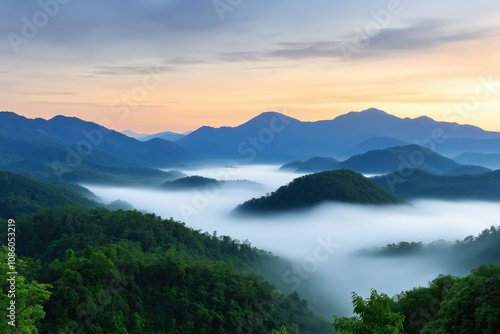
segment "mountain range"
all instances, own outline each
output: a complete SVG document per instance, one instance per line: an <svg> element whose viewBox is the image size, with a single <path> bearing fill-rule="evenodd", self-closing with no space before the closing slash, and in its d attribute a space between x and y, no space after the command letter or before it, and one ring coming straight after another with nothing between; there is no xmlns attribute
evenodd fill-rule
<svg viewBox="0 0 500 334"><path fill-rule="evenodd" d="M144 142L129 137L123 134L94 123L81 120L73 117L57 116L49 120L39 119L29 119L10 112L0 112L0 168L42 178L59 179L63 178L68 181L89 182L127 183L141 176L159 178L163 183L169 179L165 173L151 168L161 167L182 166L195 160L195 156L175 143L157 138ZM120 175L120 181L114 176Z"/></svg>
<svg viewBox="0 0 500 334"><path fill-rule="evenodd" d="M159 184L173 179L152 168L171 168L215 161L231 164L264 163L283 163L296 160L306 160L312 157L333 157L343 160L372 151L413 144L417 144L448 157L461 156L469 164L474 163L474 155L486 155L488 161L494 161L500 153L500 133L487 131L474 126L435 121L427 117L411 118L399 118L377 109L370 109L360 112L351 112L333 119L311 122L304 122L276 112L265 112L243 124L235 127L223 127L217 128L205 126L185 135L168 132L158 134L149 139L139 134L140 140L130 137L135 135L128 130L128 135L73 117L57 116L51 119L29 119L11 112L0 112L0 168L39 177L55 173L58 178L63 175L74 181L83 182L88 181L116 183L130 182L140 175L154 175L153 183ZM109 175L121 175L118 180ZM487 168L493 163L484 163ZM347 164L341 168L352 168ZM162 136L173 140L161 139Z"/></svg>
<svg viewBox="0 0 500 334"><path fill-rule="evenodd" d="M405 169L413 169L418 168L436 174L449 175L472 174L479 174L491 171L492 170L481 166L459 164L453 160L432 151L424 147L416 145L406 145L371 151L362 154L356 155L344 161L326 157L315 157L305 161L293 161L282 166L280 170L288 170L300 173L321 172L321 171L341 169L348 169L366 174L385 174Z"/></svg>
<svg viewBox="0 0 500 334"><path fill-rule="evenodd" d="M186 134L181 134L169 131L153 134L147 135L149 134L143 134L137 133L131 130L126 130L121 132L129 137L142 141L149 141L149 140L157 138L162 139L169 141L176 141L184 137L185 137Z"/></svg>
<svg viewBox="0 0 500 334"><path fill-rule="evenodd" d="M316 156L334 156L340 159L346 159L354 155L365 153L371 150L410 144L418 144L450 157L466 152L485 153L500 153L500 133L482 130L478 127L447 122L439 122L427 117L411 118L399 118L377 109L369 109L361 112L351 112L333 119L313 122L304 122L276 112L266 112L237 127L224 127L216 128L204 126L175 142L180 146L202 158L211 159L234 159L245 162L282 162L307 159Z"/></svg>

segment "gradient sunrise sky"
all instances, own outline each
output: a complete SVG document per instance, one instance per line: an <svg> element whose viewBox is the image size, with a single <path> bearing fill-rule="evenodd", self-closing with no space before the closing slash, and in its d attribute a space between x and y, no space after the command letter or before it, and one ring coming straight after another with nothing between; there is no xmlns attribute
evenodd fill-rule
<svg viewBox="0 0 500 334"><path fill-rule="evenodd" d="M416 117L424 115L440 120L478 125L486 129L500 131L500 33L500 2L496 0L462 1L393 0L389 1L207 0L55 0L23 1L5 0L0 3L0 34L0 110L12 111L31 118L48 118L61 114L101 123L105 120L117 130L131 129L145 134L169 130L180 132L195 129L202 125L238 125L266 110L277 110L302 120L330 119L347 112L375 107L401 117Z"/></svg>

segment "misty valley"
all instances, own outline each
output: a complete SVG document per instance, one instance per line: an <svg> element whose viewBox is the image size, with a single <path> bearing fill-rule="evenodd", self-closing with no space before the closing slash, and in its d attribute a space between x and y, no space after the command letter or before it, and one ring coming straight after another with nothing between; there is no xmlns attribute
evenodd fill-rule
<svg viewBox="0 0 500 334"><path fill-rule="evenodd" d="M500 0L456 1L368 0L360 1L148 0L138 1L0 0L0 209L0 334L500 334L500 63L495 48L500 46Z"/></svg>
<svg viewBox="0 0 500 334"><path fill-rule="evenodd" d="M342 115L330 121L302 122L275 112L264 113L237 127L203 128L186 135L163 133L140 140L87 121L59 116L49 120L31 120L13 113L0 113L0 181L1 265L2 303L13 318L0 331L8 333L13 323L45 333L429 333L497 333L500 325L500 227L500 173L495 164L500 134L468 126L423 119L401 119L376 109ZM411 137L422 138L431 134L427 140L412 143ZM19 316L18 309L28 309L27 315Z"/></svg>
<svg viewBox="0 0 500 334"><path fill-rule="evenodd" d="M309 209L301 209L293 212L271 213L264 215L236 215L231 212L240 204L252 198L259 197L288 183L302 174L279 171L279 165L255 165L235 168L209 168L181 171L187 175L197 175L212 179L245 179L263 185L263 189L227 187L223 185L210 184L181 191L154 190L141 188L121 188L83 185L107 203L120 199L132 204L137 209L181 220L194 229L210 233L215 232L239 240L248 240L257 248L267 250L289 262L275 283L288 293L299 291L317 311L328 317L335 313L349 315L351 311L351 292L369 295L370 289L374 288L391 296L417 286L424 286L440 274L467 275L477 263L456 262L454 253L437 253L432 256L416 254L397 256L363 257L356 254L363 249L372 249L403 241L430 244L439 240L452 243L499 224L496 217L500 217L500 206L495 202L463 201L458 202L427 199L421 199L402 205L371 206L336 203L322 203Z"/></svg>

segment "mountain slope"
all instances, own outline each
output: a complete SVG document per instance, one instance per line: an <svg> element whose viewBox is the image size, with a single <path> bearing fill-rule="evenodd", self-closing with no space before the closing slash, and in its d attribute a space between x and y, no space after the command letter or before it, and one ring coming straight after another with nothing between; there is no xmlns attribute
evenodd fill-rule
<svg viewBox="0 0 500 334"><path fill-rule="evenodd" d="M465 164L469 164L480 165L492 169L500 169L500 154L486 154L478 153L466 152L454 158L454 160L460 163Z"/></svg>
<svg viewBox="0 0 500 334"><path fill-rule="evenodd" d="M142 141L147 141L156 138L162 139L168 141L174 142L185 137L185 135L167 131L168 132L164 132L150 135L146 135L138 139Z"/></svg>
<svg viewBox="0 0 500 334"><path fill-rule="evenodd" d="M0 217L7 219L15 218L18 214L35 212L43 208L49 208L67 206L71 206L83 208L96 207L97 203L82 195L87 189L76 186L71 186L67 184L52 184L40 182L26 177L9 172L4 171L0 171L0 191L2 195L0 197Z"/></svg>
<svg viewBox="0 0 500 334"><path fill-rule="evenodd" d="M195 176L184 177L176 180L164 182L160 187L166 190L189 190L202 188L225 187L237 188L252 189L260 189L264 186L258 183L246 180L235 180L223 181L210 178L203 177L195 175Z"/></svg>
<svg viewBox="0 0 500 334"><path fill-rule="evenodd" d="M403 198L409 199L418 198L422 198L451 199L455 200L459 199L486 200L500 200L500 170L476 175L445 176L432 174L421 170L405 171L405 177L401 176L400 173L395 173L384 176L372 178L371 180L387 190L394 192Z"/></svg>
<svg viewBox="0 0 500 334"><path fill-rule="evenodd" d="M338 170L306 175L295 179L287 185L281 187L274 192L260 198L250 200L238 206L236 210L239 212L260 212L296 209L308 207L327 201L340 202L358 204L394 204L403 202L397 196L383 189L360 174L349 170Z"/></svg>
<svg viewBox="0 0 500 334"><path fill-rule="evenodd" d="M74 117L57 116L49 120L37 119L28 119L10 112L0 112L0 136L12 139L48 144L55 144L63 146L74 145L75 147L66 154L84 157L98 151L112 156L126 162L149 167L170 166L189 161L193 158L191 154L174 143L159 139L155 139L144 142L131 138L123 134L103 127L95 123L83 121Z"/></svg>
<svg viewBox="0 0 500 334"><path fill-rule="evenodd" d="M346 150L345 154L349 154L350 156L363 154L364 153L375 150L380 150L393 147L410 145L409 143L402 140L391 138L377 137L373 137L350 149Z"/></svg>
<svg viewBox="0 0 500 334"><path fill-rule="evenodd" d="M308 173L324 171L337 169L341 162L334 158L324 157L314 157L310 159L305 161L296 161L288 163L280 167L280 170L289 170L294 171L300 173Z"/></svg>
<svg viewBox="0 0 500 334"><path fill-rule="evenodd" d="M492 171L484 167L469 165L462 165L450 159L440 155L426 148L416 145L409 145L405 146L393 147L387 149L370 151L359 155L354 156L342 162L332 158L324 158L316 157L306 161L296 161L285 164L279 169L305 173L341 169L349 169L360 173L373 174L385 174L400 170L417 168L438 174L451 175L474 174L479 174Z"/></svg>
<svg viewBox="0 0 500 334"><path fill-rule="evenodd" d="M339 164L341 168L351 169L362 173L373 174L383 174L409 168L419 168L434 173L442 174L463 166L450 159L440 155L426 148L416 145L408 145L406 146L395 147L387 149L371 151L361 155L355 156Z"/></svg>
<svg viewBox="0 0 500 334"><path fill-rule="evenodd" d="M438 145L437 150L446 147L446 151L460 150L460 146L472 142L475 148L482 143L500 141L500 133L486 131L473 126L435 121L427 117L421 117L414 119L397 117L376 109L369 109L361 112L353 112L328 120L312 122L303 122L276 112L266 112L237 127L202 127L176 142L180 146L205 158L222 159L235 159L247 162L282 162L308 159L312 156L331 156L345 158L376 147L386 148L389 143L396 144L422 142L432 137L438 128L446 140ZM500 145L496 148L500 154ZM440 137L439 142L444 141Z"/></svg>
<svg viewBox="0 0 500 334"><path fill-rule="evenodd" d="M16 251L19 256L26 259L25 266L18 265L19 276L29 274L31 279L51 285L51 296L44 306L45 316L37 325L40 333L175 333L183 334L198 333L268 333L285 325L296 324L302 333L324 333L332 329L327 321L316 316L307 308L306 301L300 299L297 292L287 296L277 292L275 287L255 272L268 267L278 268L275 274L280 278L284 266L281 260L264 251L254 248L247 242L241 243L228 237L201 233L171 219L165 220L153 214L145 214L135 211L111 211L103 209L84 210L72 208L46 210L16 219L16 226L24 232L18 234ZM7 261L6 248L0 248L1 261ZM6 240L6 226L0 233L2 240Z"/></svg>

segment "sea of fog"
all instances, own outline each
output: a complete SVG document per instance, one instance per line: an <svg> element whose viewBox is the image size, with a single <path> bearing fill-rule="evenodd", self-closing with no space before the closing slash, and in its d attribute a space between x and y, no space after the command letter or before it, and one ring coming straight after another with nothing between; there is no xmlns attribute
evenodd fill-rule
<svg viewBox="0 0 500 334"><path fill-rule="evenodd" d="M440 274L467 274L443 267L442 260L429 257L423 258L364 258L352 256L352 252L364 248L379 247L402 241L419 241L427 243L441 239L452 241L479 234L482 230L498 223L496 217L500 217L500 205L488 202L450 202L431 200L414 201L408 205L378 207L340 204L324 204L307 211L288 213L266 217L239 217L231 214L231 210L244 201L272 191L296 178L299 174L279 171L277 166L260 165L234 168L211 168L183 171L189 175L197 175L224 180L250 179L263 185L261 189L238 189L213 186L191 191L170 191L133 188L119 188L84 185L107 203L119 199L132 203L137 209L155 213L165 218L174 218L197 230L209 232L217 231L218 235L228 235L235 239L248 240L255 246L290 260L295 264L282 273L282 283L290 290L315 290L317 295L309 294L309 299L319 298L311 304L322 305L321 313L328 315L341 313L347 315L351 312L351 291L367 297L372 287L391 296L417 286L425 286Z"/></svg>

